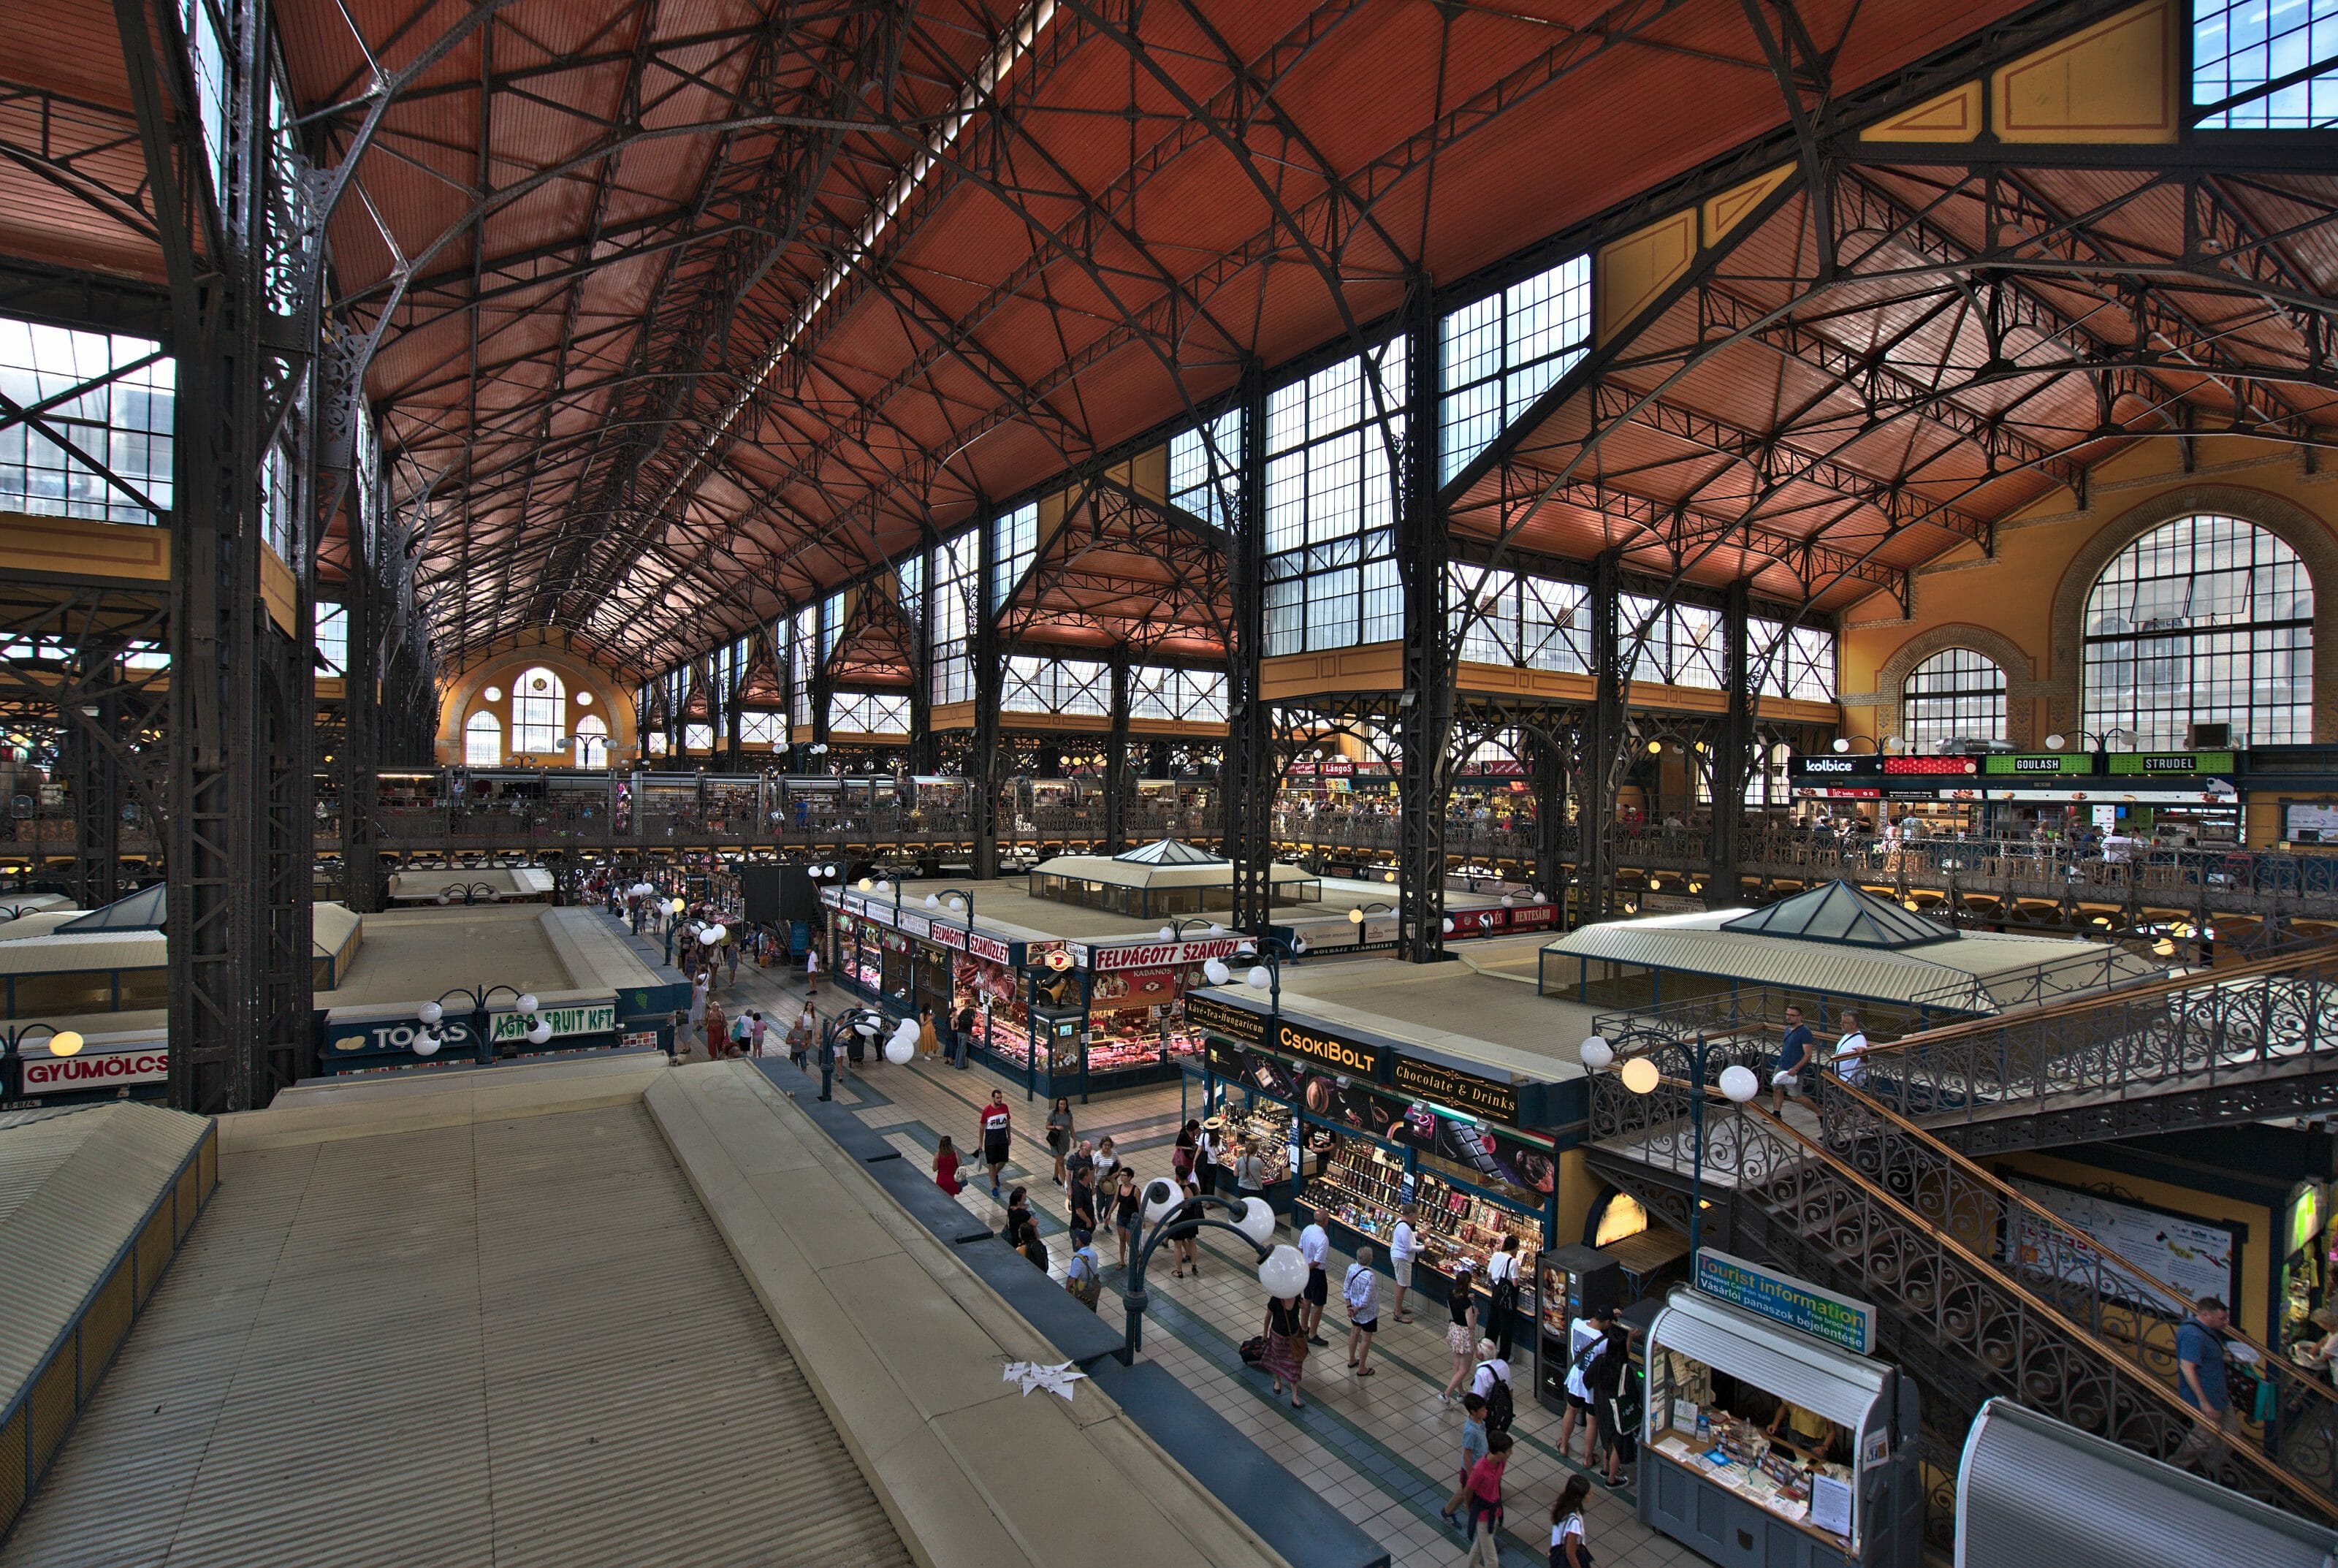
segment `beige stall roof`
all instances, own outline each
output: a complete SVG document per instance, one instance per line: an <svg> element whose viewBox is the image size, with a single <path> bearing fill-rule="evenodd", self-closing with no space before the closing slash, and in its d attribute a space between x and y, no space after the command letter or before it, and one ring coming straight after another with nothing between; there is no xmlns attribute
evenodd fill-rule
<svg viewBox="0 0 2338 1568"><path fill-rule="evenodd" d="M1208 887L1230 886L1233 875L1232 861L1213 858L1205 861L1161 863L1101 856L1069 855L1052 858L1034 867L1033 876L1051 876L1110 886L1142 887ZM1269 869L1270 880L1276 885L1320 882L1322 878L1298 867L1275 863Z"/></svg>

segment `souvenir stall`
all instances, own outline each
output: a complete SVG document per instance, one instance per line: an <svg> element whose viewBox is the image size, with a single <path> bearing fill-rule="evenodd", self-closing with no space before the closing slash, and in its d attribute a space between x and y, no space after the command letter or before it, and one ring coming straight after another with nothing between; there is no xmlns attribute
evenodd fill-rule
<svg viewBox="0 0 2338 1568"><path fill-rule="evenodd" d="M1545 1119L1548 1085L1515 1083L1469 1073L1391 1038L1335 1029L1290 1013L1272 1017L1213 994L1188 997L1185 1020L1209 1042L1201 1067L1204 1114L1225 1116L1229 1131L1250 1138L1271 1160L1280 1152L1293 1220L1320 1220L1343 1251L1370 1241L1384 1250L1399 1213L1409 1203L1416 1209L1415 1287L1434 1289L1466 1259L1481 1280L1488 1256L1509 1236L1518 1238L1521 1280L1529 1294L1555 1220L1557 1152L1551 1137L1521 1124Z"/></svg>
<svg viewBox="0 0 2338 1568"><path fill-rule="evenodd" d="M1866 1354L1872 1347L1873 1308L1708 1249L1699 1253L1694 1288L1675 1287L1648 1329L1638 1500L1640 1520L1716 1562L1756 1562L1793 1568L1911 1568L1921 1561L1925 1494L1918 1458L1918 1396L1914 1383Z"/></svg>

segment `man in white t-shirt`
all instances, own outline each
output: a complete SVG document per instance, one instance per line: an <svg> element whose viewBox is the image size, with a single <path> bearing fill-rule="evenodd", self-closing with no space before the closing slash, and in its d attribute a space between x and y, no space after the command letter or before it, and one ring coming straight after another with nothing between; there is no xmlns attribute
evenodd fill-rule
<svg viewBox="0 0 2338 1568"><path fill-rule="evenodd" d="M1411 1282L1417 1244L1413 1223L1415 1210L1408 1205L1400 1214L1390 1236L1390 1263L1395 1284L1393 1317L1398 1323L1409 1323L1413 1320L1405 1309L1405 1298Z"/></svg>
<svg viewBox="0 0 2338 1568"><path fill-rule="evenodd" d="M1299 1247L1310 1270L1304 1289L1302 1314L1302 1326L1311 1344L1321 1347L1328 1343L1319 1334L1320 1319L1328 1300L1328 1278L1326 1268L1329 1248L1328 1234L1319 1220L1311 1220L1302 1232Z"/></svg>
<svg viewBox="0 0 2338 1568"><path fill-rule="evenodd" d="M1349 1365L1359 1377L1376 1375L1368 1364L1377 1325L1377 1276L1371 1267L1372 1249L1365 1244L1357 1248L1356 1261L1349 1266L1343 1280L1342 1298L1351 1326L1348 1345Z"/></svg>
<svg viewBox="0 0 2338 1568"><path fill-rule="evenodd" d="M1566 1407L1557 1436L1557 1446L1561 1459L1568 1459L1571 1439L1579 1420L1586 1431L1586 1466L1591 1465L1597 1456L1598 1427L1593 1417L1586 1373L1589 1362L1587 1353L1595 1359L1594 1348L1605 1342L1607 1328L1614 1322L1615 1309L1605 1306L1570 1322L1568 1337L1569 1366L1565 1377Z"/></svg>
<svg viewBox="0 0 2338 1568"><path fill-rule="evenodd" d="M1846 1010L1841 1014L1839 1037L1834 1049L1833 1070L1843 1083L1855 1086L1862 1082L1864 1073L1863 1056L1869 1048L1869 1042L1862 1030L1856 1014Z"/></svg>

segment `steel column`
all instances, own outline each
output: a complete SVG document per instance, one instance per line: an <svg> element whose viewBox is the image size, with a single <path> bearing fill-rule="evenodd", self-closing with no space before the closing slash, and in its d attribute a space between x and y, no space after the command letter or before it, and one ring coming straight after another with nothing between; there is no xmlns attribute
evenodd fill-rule
<svg viewBox="0 0 2338 1568"><path fill-rule="evenodd" d="M1761 674L1750 649L1748 583L1742 577L1729 584L1724 608L1724 668L1727 701L1711 758L1712 823L1712 859L1704 894L1709 907L1727 907L1736 903L1747 779L1755 746L1754 716Z"/></svg>
<svg viewBox="0 0 2338 1568"><path fill-rule="evenodd" d="M1111 662L1110 720L1105 753L1105 854L1117 855L1127 848L1127 811L1130 790L1128 769L1131 670L1128 651L1125 645L1115 650Z"/></svg>
<svg viewBox="0 0 2338 1568"><path fill-rule="evenodd" d="M977 527L977 614L973 618L971 655L974 714L969 761L969 826L973 839L974 877L984 881L997 876L999 766L1001 751L1000 715L1004 652L998 627L1006 608L994 587L996 536L994 520L986 514Z"/></svg>
<svg viewBox="0 0 2338 1568"><path fill-rule="evenodd" d="M1397 699L1400 747L1400 955L1410 963L1441 960L1445 905L1445 826L1454 766L1454 673L1446 590L1449 545L1446 512L1437 494L1439 437L1437 323L1429 279L1418 273L1411 281L1407 317L1408 394L1404 433L1391 473L1398 493L1398 564L1403 593L1403 687Z"/></svg>
<svg viewBox="0 0 2338 1568"><path fill-rule="evenodd" d="M1254 360L1245 364L1240 392L1243 412L1241 481L1228 554L1230 619L1227 688L1228 728L1222 779L1224 853L1233 864L1231 926L1263 936L1271 922L1272 807L1279 775L1273 760L1272 716L1262 689L1264 631L1266 397L1263 368Z"/></svg>
<svg viewBox="0 0 2338 1568"><path fill-rule="evenodd" d="M1573 901L1567 914L1576 925L1606 918L1613 908L1616 868L1614 838L1616 795L1627 758L1623 671L1625 648L1620 623L1621 553L1611 549L1594 559L1589 598L1594 707L1577 750L1582 775L1577 796L1577 855Z"/></svg>

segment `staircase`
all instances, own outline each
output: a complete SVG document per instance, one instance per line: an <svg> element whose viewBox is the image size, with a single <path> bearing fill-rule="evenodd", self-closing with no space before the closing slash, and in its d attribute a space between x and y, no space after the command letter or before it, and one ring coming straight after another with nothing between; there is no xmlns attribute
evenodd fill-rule
<svg viewBox="0 0 2338 1568"><path fill-rule="evenodd" d="M1734 1249L1765 1258L1796 1274L1877 1305L1885 1353L1920 1380L1930 1400L1968 1416L1997 1394L2156 1457L2170 1458L2202 1420L2175 1395L2174 1333L2192 1305L2013 1191L1889 1106L1827 1079L1817 1112L1797 1106L1793 1123L1714 1097L1705 1111L1704 1195ZM2338 1522L2338 1396L2322 1381L2252 1344L2275 1391L2273 1419L2248 1426L2202 1468L2224 1485L2317 1519ZM1658 1208L1685 1214L1683 1191L1696 1161L1689 1110L1689 1052L1678 1044L1645 1039L1631 1044L1655 1057L1664 1075L1655 1093L1636 1096L1611 1073L1593 1078L1589 1158L1596 1169ZM1757 1046L1714 1053L1752 1066Z"/></svg>
<svg viewBox="0 0 2338 1568"><path fill-rule="evenodd" d="M2058 1004L1928 1030L1870 1052L1861 1087L1882 1107L1970 1154L1995 1153L2338 1109L2338 953L2325 946L2221 970L2186 975Z"/></svg>

